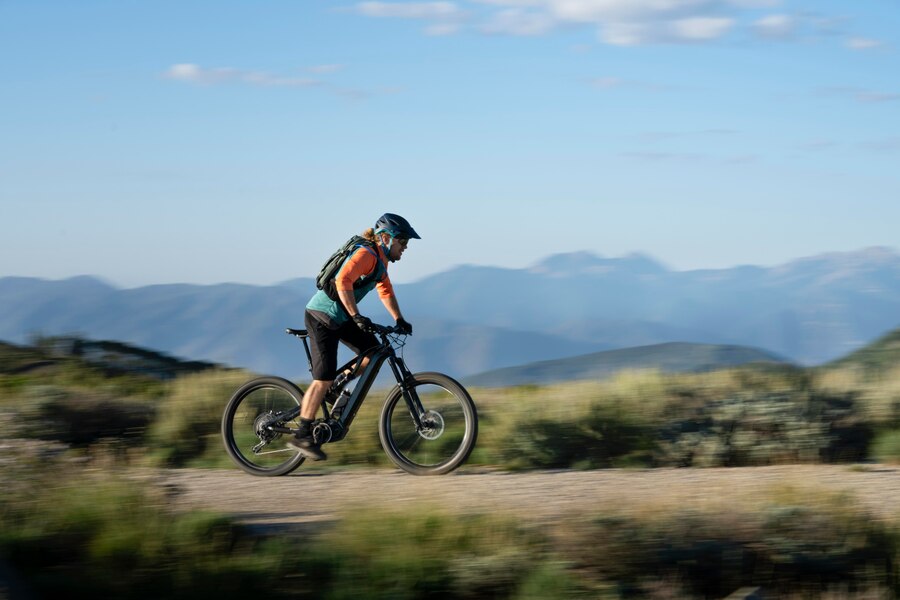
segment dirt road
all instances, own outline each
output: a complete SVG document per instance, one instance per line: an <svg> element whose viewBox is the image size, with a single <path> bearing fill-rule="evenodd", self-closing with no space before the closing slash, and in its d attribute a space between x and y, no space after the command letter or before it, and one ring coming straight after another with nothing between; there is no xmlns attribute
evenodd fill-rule
<svg viewBox="0 0 900 600"><path fill-rule="evenodd" d="M426 506L449 512L502 512L530 521L550 523L573 514L626 513L703 509L750 510L778 495L817 503L841 493L848 495L844 502L854 502L877 519L900 519L900 467L880 465L794 465L759 468L553 471L519 473L493 472L465 468L447 476L417 477L390 470L352 470L329 473L304 472L302 468L292 475L278 478L257 478L236 470L174 470L161 475L164 483L173 489L184 506L209 508L235 515L244 522L260 526L298 526L335 519L349 507L372 504L393 507Z"/></svg>

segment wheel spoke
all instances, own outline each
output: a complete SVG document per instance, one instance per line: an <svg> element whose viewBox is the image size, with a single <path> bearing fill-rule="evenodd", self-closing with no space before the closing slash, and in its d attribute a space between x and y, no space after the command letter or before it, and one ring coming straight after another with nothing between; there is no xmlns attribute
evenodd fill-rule
<svg viewBox="0 0 900 600"><path fill-rule="evenodd" d="M442 473L453 469L465 460L474 444L477 431L477 420L474 405L463 388L448 378L435 374L427 374L428 378L416 376L414 388L423 408L422 427L417 431L406 404L398 390L387 402L381 419L381 434L384 447L394 462L407 471L419 474Z"/></svg>
<svg viewBox="0 0 900 600"><path fill-rule="evenodd" d="M249 382L241 388L230 401L223 419L222 429L228 453L241 468L251 473L261 475L276 475L288 472L304 461L295 450L286 445L289 436L271 431L270 426L278 424L278 415L297 409L302 399L302 393L288 382L275 378L263 378Z"/></svg>

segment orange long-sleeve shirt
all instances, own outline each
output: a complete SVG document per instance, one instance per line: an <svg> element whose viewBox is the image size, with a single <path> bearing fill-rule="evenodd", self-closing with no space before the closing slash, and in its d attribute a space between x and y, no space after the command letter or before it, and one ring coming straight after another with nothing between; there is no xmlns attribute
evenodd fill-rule
<svg viewBox="0 0 900 600"><path fill-rule="evenodd" d="M378 259L366 248L358 248L343 265L335 278L335 286L337 290L352 291L354 282L361 278L374 272L377 267L377 260L381 261L385 266L385 274L382 280L376 283L376 289L380 298L384 299L394 297L394 291L387 272L388 261L380 245L376 244L375 249L378 254Z"/></svg>

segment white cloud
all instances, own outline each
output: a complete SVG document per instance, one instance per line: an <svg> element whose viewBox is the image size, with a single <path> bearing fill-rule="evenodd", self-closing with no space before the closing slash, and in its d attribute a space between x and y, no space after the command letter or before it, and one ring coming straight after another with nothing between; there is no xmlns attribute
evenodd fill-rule
<svg viewBox="0 0 900 600"><path fill-rule="evenodd" d="M551 14L563 21L587 23L605 23L610 22L635 23L666 18L693 15L716 3L711 0L545 0Z"/></svg>
<svg viewBox="0 0 900 600"><path fill-rule="evenodd" d="M794 18L786 14L772 14L757 20L753 23L753 29L759 36L769 38L789 38L794 32L796 23Z"/></svg>
<svg viewBox="0 0 900 600"><path fill-rule="evenodd" d="M649 26L642 23L610 23L600 27L600 39L606 43L611 45L624 46L635 46L646 42L652 37Z"/></svg>
<svg viewBox="0 0 900 600"><path fill-rule="evenodd" d="M461 29L461 25L459 23L451 22L442 22L430 25L425 28L425 33L432 36L438 36L451 35L456 33Z"/></svg>
<svg viewBox="0 0 900 600"><path fill-rule="evenodd" d="M496 6L521 8L526 7L538 7L546 4L546 0L473 0L475 3L480 4Z"/></svg>
<svg viewBox="0 0 900 600"><path fill-rule="evenodd" d="M518 9L507 9L496 13L482 28L483 32L495 34L505 34L519 36L528 36L541 35L548 32L556 26L556 21L546 14Z"/></svg>
<svg viewBox="0 0 900 600"><path fill-rule="evenodd" d="M728 4L738 8L750 9L773 8L782 5L781 0L729 0Z"/></svg>
<svg viewBox="0 0 900 600"><path fill-rule="evenodd" d="M165 75L170 78L187 81L197 81L200 77L201 71L198 65L192 64L176 64L169 68Z"/></svg>
<svg viewBox="0 0 900 600"><path fill-rule="evenodd" d="M492 4L501 3L505 6L529 7L533 14L542 10L549 20L539 21L543 30L548 31L555 26L574 25L592 25L597 27L601 41L610 45L631 46L660 43L700 42L714 40L726 34L735 25L735 19L726 13L735 10L730 0L542 0L537 5L535 0L481 0Z"/></svg>
<svg viewBox="0 0 900 600"><path fill-rule="evenodd" d="M433 2L391 2L369 1L356 4L352 10L357 13L368 17L387 18L394 18L424 21L429 22L423 31L428 35L435 36L450 35L458 32L466 19L466 13L456 3L443 1Z"/></svg>
<svg viewBox="0 0 900 600"><path fill-rule="evenodd" d="M358 3L355 8L359 13L368 16L390 18L421 19L445 19L451 17L458 16L461 12L458 6L451 2L384 2L370 1Z"/></svg>
<svg viewBox="0 0 900 600"><path fill-rule="evenodd" d="M689 41L706 41L716 39L728 32L734 24L734 19L728 18L698 17L677 20L672 23L672 28L677 38Z"/></svg>
<svg viewBox="0 0 900 600"><path fill-rule="evenodd" d="M321 74L337 72L343 69L345 65L337 64L324 64L310 67L306 69L309 72Z"/></svg>
<svg viewBox="0 0 900 600"><path fill-rule="evenodd" d="M183 63L171 66L163 75L168 78L191 83L206 84L229 83L242 83L261 86L284 86L305 87L319 85L320 81L314 79L299 77L290 77L278 76L259 71L247 71L226 67L205 69L195 64Z"/></svg>
<svg viewBox="0 0 900 600"><path fill-rule="evenodd" d="M612 45L629 46L681 43L709 43L723 38L740 26L750 27L759 37L791 39L802 29L817 35L837 35L836 29L848 19L842 16L822 16L808 11L792 15L775 13L759 18L759 11L776 9L787 3L782 0L457 0L428 2L362 1L349 8L351 12L370 17L411 19L428 22L425 32L431 35L448 35L466 28L489 34L524 36L545 35L556 30L580 26L595 28L601 42ZM845 44L854 49L872 48L873 42L864 38L854 38Z"/></svg>
<svg viewBox="0 0 900 600"><path fill-rule="evenodd" d="M729 18L695 17L668 21L652 22L619 22L603 25L600 30L600 37L606 44L625 46L635 46L644 44L705 42L720 38L728 32L734 25L734 20Z"/></svg>
<svg viewBox="0 0 900 600"><path fill-rule="evenodd" d="M262 87L302 88L316 88L336 96L357 100L372 96L372 92L335 85L321 78L316 78L274 74L263 71L242 70L229 67L205 68L193 63L181 63L170 66L162 75L167 78L191 84L203 85L229 84ZM324 75L343 69L343 65L333 64L324 64L300 69L300 71ZM384 88L378 94L396 93L396 89Z"/></svg>
<svg viewBox="0 0 900 600"><path fill-rule="evenodd" d="M879 41L871 39L858 37L851 37L844 40L845 47L854 50L867 50L883 46L883 43Z"/></svg>

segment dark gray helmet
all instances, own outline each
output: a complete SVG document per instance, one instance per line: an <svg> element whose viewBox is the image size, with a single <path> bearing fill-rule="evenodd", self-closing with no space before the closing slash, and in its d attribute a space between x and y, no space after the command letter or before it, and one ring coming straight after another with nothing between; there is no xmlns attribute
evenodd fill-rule
<svg viewBox="0 0 900 600"><path fill-rule="evenodd" d="M392 213L386 213L377 220L375 227L376 233L386 232L393 237L412 239L422 239L412 227L407 220L400 216Z"/></svg>

